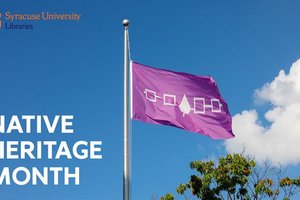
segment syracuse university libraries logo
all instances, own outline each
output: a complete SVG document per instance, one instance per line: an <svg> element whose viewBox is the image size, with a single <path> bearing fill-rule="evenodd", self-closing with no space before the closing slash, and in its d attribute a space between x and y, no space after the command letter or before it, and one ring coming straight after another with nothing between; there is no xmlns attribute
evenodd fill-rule
<svg viewBox="0 0 300 200"><path fill-rule="evenodd" d="M48 21L46 22L53 21L76 22L79 22L81 18L81 14L73 12L67 13L62 13L50 12L46 11L33 13L24 13L5 11L7 12L0 13L0 29L15 30L30 29L34 29L38 22L43 21Z"/></svg>

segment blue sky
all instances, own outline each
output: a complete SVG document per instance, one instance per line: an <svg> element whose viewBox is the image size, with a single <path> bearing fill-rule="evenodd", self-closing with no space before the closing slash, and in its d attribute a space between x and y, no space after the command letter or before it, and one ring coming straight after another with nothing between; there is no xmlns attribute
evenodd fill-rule
<svg viewBox="0 0 300 200"><path fill-rule="evenodd" d="M33 1L2 0L0 9L3 24L5 20L3 14L8 11L16 13L33 13L45 11L60 13L78 12L82 15L80 22L34 22L34 30L12 30L0 29L0 84L1 90L0 113L6 116L28 114L45 114L53 117L56 114L73 114L75 134L66 136L58 133L52 135L42 134L0 136L5 140L65 140L72 142L79 140L103 140L103 160L67 160L53 161L49 160L1 161L1 166L70 166L79 165L81 169L81 186L0 186L0 195L2 199L47 200L53 199L66 200L122 199L123 147L123 99L123 32L122 19L127 18L131 20L130 29L131 55L134 60L147 65L202 75L212 75L216 81L223 96L226 100L233 116L245 110L255 109L262 123L267 126L271 124L263 117L265 112L278 104L270 102L260 106L255 104L254 91L275 78L281 69L288 72L293 62L300 58L300 47L298 43L300 32L300 23L298 14L299 2L291 0L287 1L262 0L246 1L185 1L89 1L83 0L73 1L65 0ZM132 145L132 200L151 199L152 195L159 197L168 192L175 192L175 188L182 182L186 181L191 173L189 166L190 161L202 159L214 159L233 149L222 141L216 141L204 136L169 127L133 122ZM285 163L291 174L297 176L299 172L299 159L295 158L292 162Z"/></svg>

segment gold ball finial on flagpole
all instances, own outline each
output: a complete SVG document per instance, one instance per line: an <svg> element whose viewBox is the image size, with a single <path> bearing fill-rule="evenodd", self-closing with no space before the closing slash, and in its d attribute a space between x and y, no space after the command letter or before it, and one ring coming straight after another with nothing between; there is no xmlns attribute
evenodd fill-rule
<svg viewBox="0 0 300 200"><path fill-rule="evenodd" d="M125 27L129 26L129 20L128 19L124 19L122 22Z"/></svg>

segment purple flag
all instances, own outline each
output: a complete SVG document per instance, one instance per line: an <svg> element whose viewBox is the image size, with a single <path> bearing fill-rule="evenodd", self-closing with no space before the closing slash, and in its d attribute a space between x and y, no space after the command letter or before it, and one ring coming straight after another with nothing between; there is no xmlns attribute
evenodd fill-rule
<svg viewBox="0 0 300 200"><path fill-rule="evenodd" d="M167 125L177 127L186 130L206 135L214 139L225 139L234 137L231 126L232 122L230 114L226 103L221 96L214 80L208 76L198 76L185 73L177 72L149 67L138 63L132 62L132 112L131 114L133 119L155 124Z"/></svg>

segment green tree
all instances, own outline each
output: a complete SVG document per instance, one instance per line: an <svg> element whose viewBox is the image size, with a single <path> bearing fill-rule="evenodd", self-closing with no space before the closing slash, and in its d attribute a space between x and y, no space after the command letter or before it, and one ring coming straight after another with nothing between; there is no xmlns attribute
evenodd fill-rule
<svg viewBox="0 0 300 200"><path fill-rule="evenodd" d="M191 169L196 170L198 174L191 175L190 179L187 183L183 183L178 186L176 190L179 195L186 199L219 200L253 200L270 199L274 200L280 198L288 200L300 191L300 178L294 179L288 177L280 178L282 175L281 167L275 167L266 162L263 165L257 166L254 160L241 154L229 154L225 157L220 157L217 164L213 161L194 161L190 163ZM169 193L160 199L162 200L172 200L176 198L171 194Z"/></svg>

